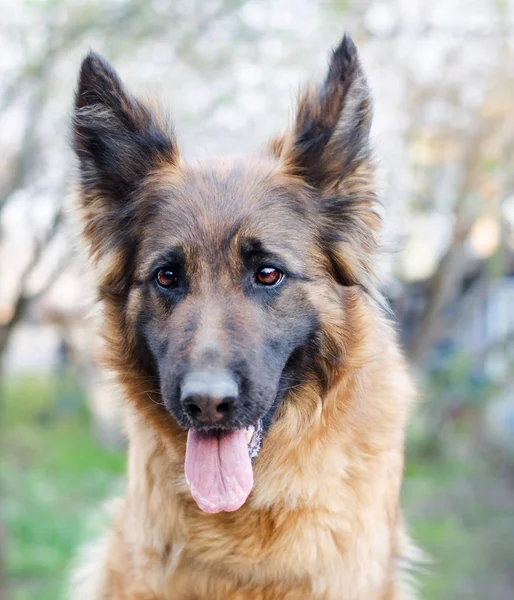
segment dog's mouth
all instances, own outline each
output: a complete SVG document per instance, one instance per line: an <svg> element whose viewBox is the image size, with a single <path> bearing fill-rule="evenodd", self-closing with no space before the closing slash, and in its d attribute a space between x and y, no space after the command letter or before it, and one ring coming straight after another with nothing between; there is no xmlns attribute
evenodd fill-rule
<svg viewBox="0 0 514 600"><path fill-rule="evenodd" d="M185 465L185 476L192 495L199 507L206 513L231 512L237 510L244 504L253 486L253 477L252 460L257 457L262 443L263 433L262 421L260 419L255 425L232 431L219 431L206 432L192 429L188 430Z"/></svg>

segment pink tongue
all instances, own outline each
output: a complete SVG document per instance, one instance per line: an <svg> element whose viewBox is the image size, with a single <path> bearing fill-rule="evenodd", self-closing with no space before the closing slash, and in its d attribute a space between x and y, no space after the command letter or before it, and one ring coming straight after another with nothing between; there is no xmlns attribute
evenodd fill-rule
<svg viewBox="0 0 514 600"><path fill-rule="evenodd" d="M233 432L203 433L190 429L188 433L185 462L185 472L187 481L193 497L203 511L209 513L216 513L222 511L230 512L239 509L245 502L253 486L253 472L247 444L245 430L237 430Z"/></svg>

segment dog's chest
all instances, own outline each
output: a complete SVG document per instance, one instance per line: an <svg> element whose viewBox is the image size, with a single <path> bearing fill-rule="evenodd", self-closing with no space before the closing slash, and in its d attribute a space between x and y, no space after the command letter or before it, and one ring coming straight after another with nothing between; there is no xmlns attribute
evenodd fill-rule
<svg viewBox="0 0 514 600"><path fill-rule="evenodd" d="M284 536L270 531L267 540L257 534L257 529L241 538L203 533L204 535L189 542L180 541L170 547L162 571L162 600L182 599L215 600L285 600L349 600L378 597L379 580L383 579L383 561L378 559L370 572L363 574L359 566L362 554L370 549L357 548L358 554L351 552L349 542L341 533L330 529L318 530L291 526Z"/></svg>

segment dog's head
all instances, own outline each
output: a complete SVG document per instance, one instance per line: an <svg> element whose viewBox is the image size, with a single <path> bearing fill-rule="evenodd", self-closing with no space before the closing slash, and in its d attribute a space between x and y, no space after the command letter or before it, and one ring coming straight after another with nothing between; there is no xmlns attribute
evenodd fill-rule
<svg viewBox="0 0 514 600"><path fill-rule="evenodd" d="M145 386L148 393L131 394L136 405L157 403L170 412L181 427L189 430L186 470L193 493L204 510L234 510L251 485L249 472L226 466L225 479L232 474L237 481L221 500L201 491L207 469L250 460L243 453L256 455L277 407L287 390L310 380L329 387L343 359L351 333L351 316L345 308L373 287L373 259L379 220L375 211L368 143L371 114L369 94L353 42L347 36L333 53L324 83L300 96L294 125L254 159L186 162L181 159L175 139L157 113L128 94L113 69L97 55L91 54L82 62L74 118L74 143L80 166L80 185L84 232L93 261L100 267L99 293L106 307L106 334L111 362L125 382Z"/></svg>

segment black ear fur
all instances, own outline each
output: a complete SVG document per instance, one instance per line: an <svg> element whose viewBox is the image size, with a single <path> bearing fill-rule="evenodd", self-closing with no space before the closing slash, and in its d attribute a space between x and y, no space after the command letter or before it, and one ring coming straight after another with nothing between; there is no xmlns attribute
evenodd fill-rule
<svg viewBox="0 0 514 600"><path fill-rule="evenodd" d="M75 151L79 159L82 193L84 202L99 195L112 200L124 200L133 192L144 177L161 160L176 161L177 153L173 137L150 110L126 92L117 74L107 61L91 51L82 63L75 100L73 124L73 142Z"/></svg>
<svg viewBox="0 0 514 600"><path fill-rule="evenodd" d="M290 136L281 144L274 145L281 152L281 158L287 161L293 171L315 187L331 188L339 182L360 162L369 156L368 144L371 121L371 96L361 66L355 45L349 36L345 35L337 48L333 51L329 64L329 69L323 84L316 89L308 89L300 97L293 129Z"/></svg>
<svg viewBox="0 0 514 600"><path fill-rule="evenodd" d="M377 204L374 188L374 173L369 138L372 116L371 97L355 45L347 34L331 55L325 81L319 87L307 89L300 95L293 127L269 145L269 151L281 161L286 171L302 179L312 187L318 215L320 243L332 262L335 278L343 285L359 285L368 290L374 289L374 259L379 247L378 233L381 220L376 210Z"/></svg>

